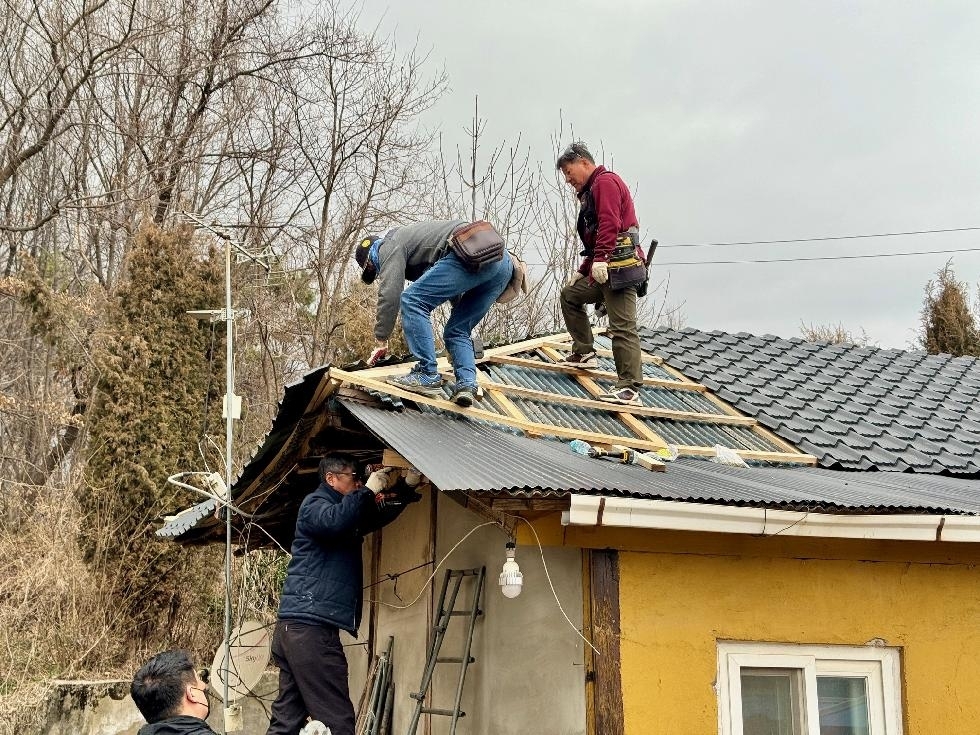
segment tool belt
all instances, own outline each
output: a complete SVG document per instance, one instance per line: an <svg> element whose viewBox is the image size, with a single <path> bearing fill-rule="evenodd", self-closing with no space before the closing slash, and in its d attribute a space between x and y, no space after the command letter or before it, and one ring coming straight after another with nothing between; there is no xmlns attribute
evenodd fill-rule
<svg viewBox="0 0 980 735"><path fill-rule="evenodd" d="M477 221L459 228L451 236L449 242L451 249L470 272L478 272L486 265L500 261L503 257L504 247L503 239L488 221Z"/></svg>
<svg viewBox="0 0 980 735"><path fill-rule="evenodd" d="M630 287L638 287L647 280L647 266L645 262L637 257L638 233L630 230L618 234L613 252L607 262L610 289L614 291L620 291Z"/></svg>

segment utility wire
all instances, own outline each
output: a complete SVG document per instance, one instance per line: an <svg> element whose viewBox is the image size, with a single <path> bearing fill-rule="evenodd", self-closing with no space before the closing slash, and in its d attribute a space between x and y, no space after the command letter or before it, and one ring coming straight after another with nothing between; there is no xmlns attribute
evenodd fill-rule
<svg viewBox="0 0 980 735"><path fill-rule="evenodd" d="M970 252L980 252L980 247L967 248L917 251L894 253L880 253L836 256L822 256L795 258L756 259L696 261L654 262L651 266L671 266L694 265L766 263L818 261L824 261L897 257Z"/></svg>
<svg viewBox="0 0 980 735"><path fill-rule="evenodd" d="M888 237L974 231L980 230L980 227L964 227L960 228L932 229L928 230L878 233L836 236L809 237L803 238L754 241L715 242L703 243L685 243L661 245L660 248L680 248L747 245L800 243L858 239Z"/></svg>
<svg viewBox="0 0 980 735"><path fill-rule="evenodd" d="M791 262L820 261L884 258L925 255L976 252L980 251L980 247L972 247L969 248L915 251L892 253L879 253L833 256L796 257L792 258L757 259L722 260L686 261L667 261L663 262L655 260L651 263L651 269L666 266L734 264L768 263ZM552 264L536 261L525 261L528 265L547 266Z"/></svg>

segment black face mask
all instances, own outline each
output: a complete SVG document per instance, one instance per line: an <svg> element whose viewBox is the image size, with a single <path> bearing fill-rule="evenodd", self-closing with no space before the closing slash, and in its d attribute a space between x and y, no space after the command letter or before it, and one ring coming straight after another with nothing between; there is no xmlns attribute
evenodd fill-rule
<svg viewBox="0 0 980 735"><path fill-rule="evenodd" d="M204 694L205 701L204 705L206 706L207 710L203 718L200 719L206 720L208 716L209 718L211 706L211 698L206 685L203 688L199 687L191 687L191 689L201 692Z"/></svg>
<svg viewBox="0 0 980 735"><path fill-rule="evenodd" d="M369 259L362 270L361 279L364 283L370 285L376 278L377 274L377 270L374 265Z"/></svg>

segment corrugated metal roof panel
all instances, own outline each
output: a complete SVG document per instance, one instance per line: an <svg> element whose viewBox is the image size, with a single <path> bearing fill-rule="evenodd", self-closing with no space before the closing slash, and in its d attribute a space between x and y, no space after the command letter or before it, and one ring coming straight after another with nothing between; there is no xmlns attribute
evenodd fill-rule
<svg viewBox="0 0 980 735"><path fill-rule="evenodd" d="M765 507L853 512L896 513L980 513L976 481L893 473L850 473L812 468L755 467L747 469L733 468L699 459L683 458L669 464L665 473L651 472L635 466L585 457L572 452L566 443L555 440L526 438L454 415L433 415L410 411L398 413L348 401L340 402L375 434L423 472L439 489L504 492L532 495L573 492Z"/></svg>

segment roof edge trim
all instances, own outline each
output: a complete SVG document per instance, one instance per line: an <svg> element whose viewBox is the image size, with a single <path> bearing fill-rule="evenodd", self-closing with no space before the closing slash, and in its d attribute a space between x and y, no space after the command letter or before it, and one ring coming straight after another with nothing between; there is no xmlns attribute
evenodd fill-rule
<svg viewBox="0 0 980 735"><path fill-rule="evenodd" d="M878 515L833 514L820 512L776 510L763 508L632 498L601 497L572 494L569 510L562 513L562 525L579 526L596 526L750 534L760 536L785 536L879 540L980 542L980 516L907 514Z"/></svg>

